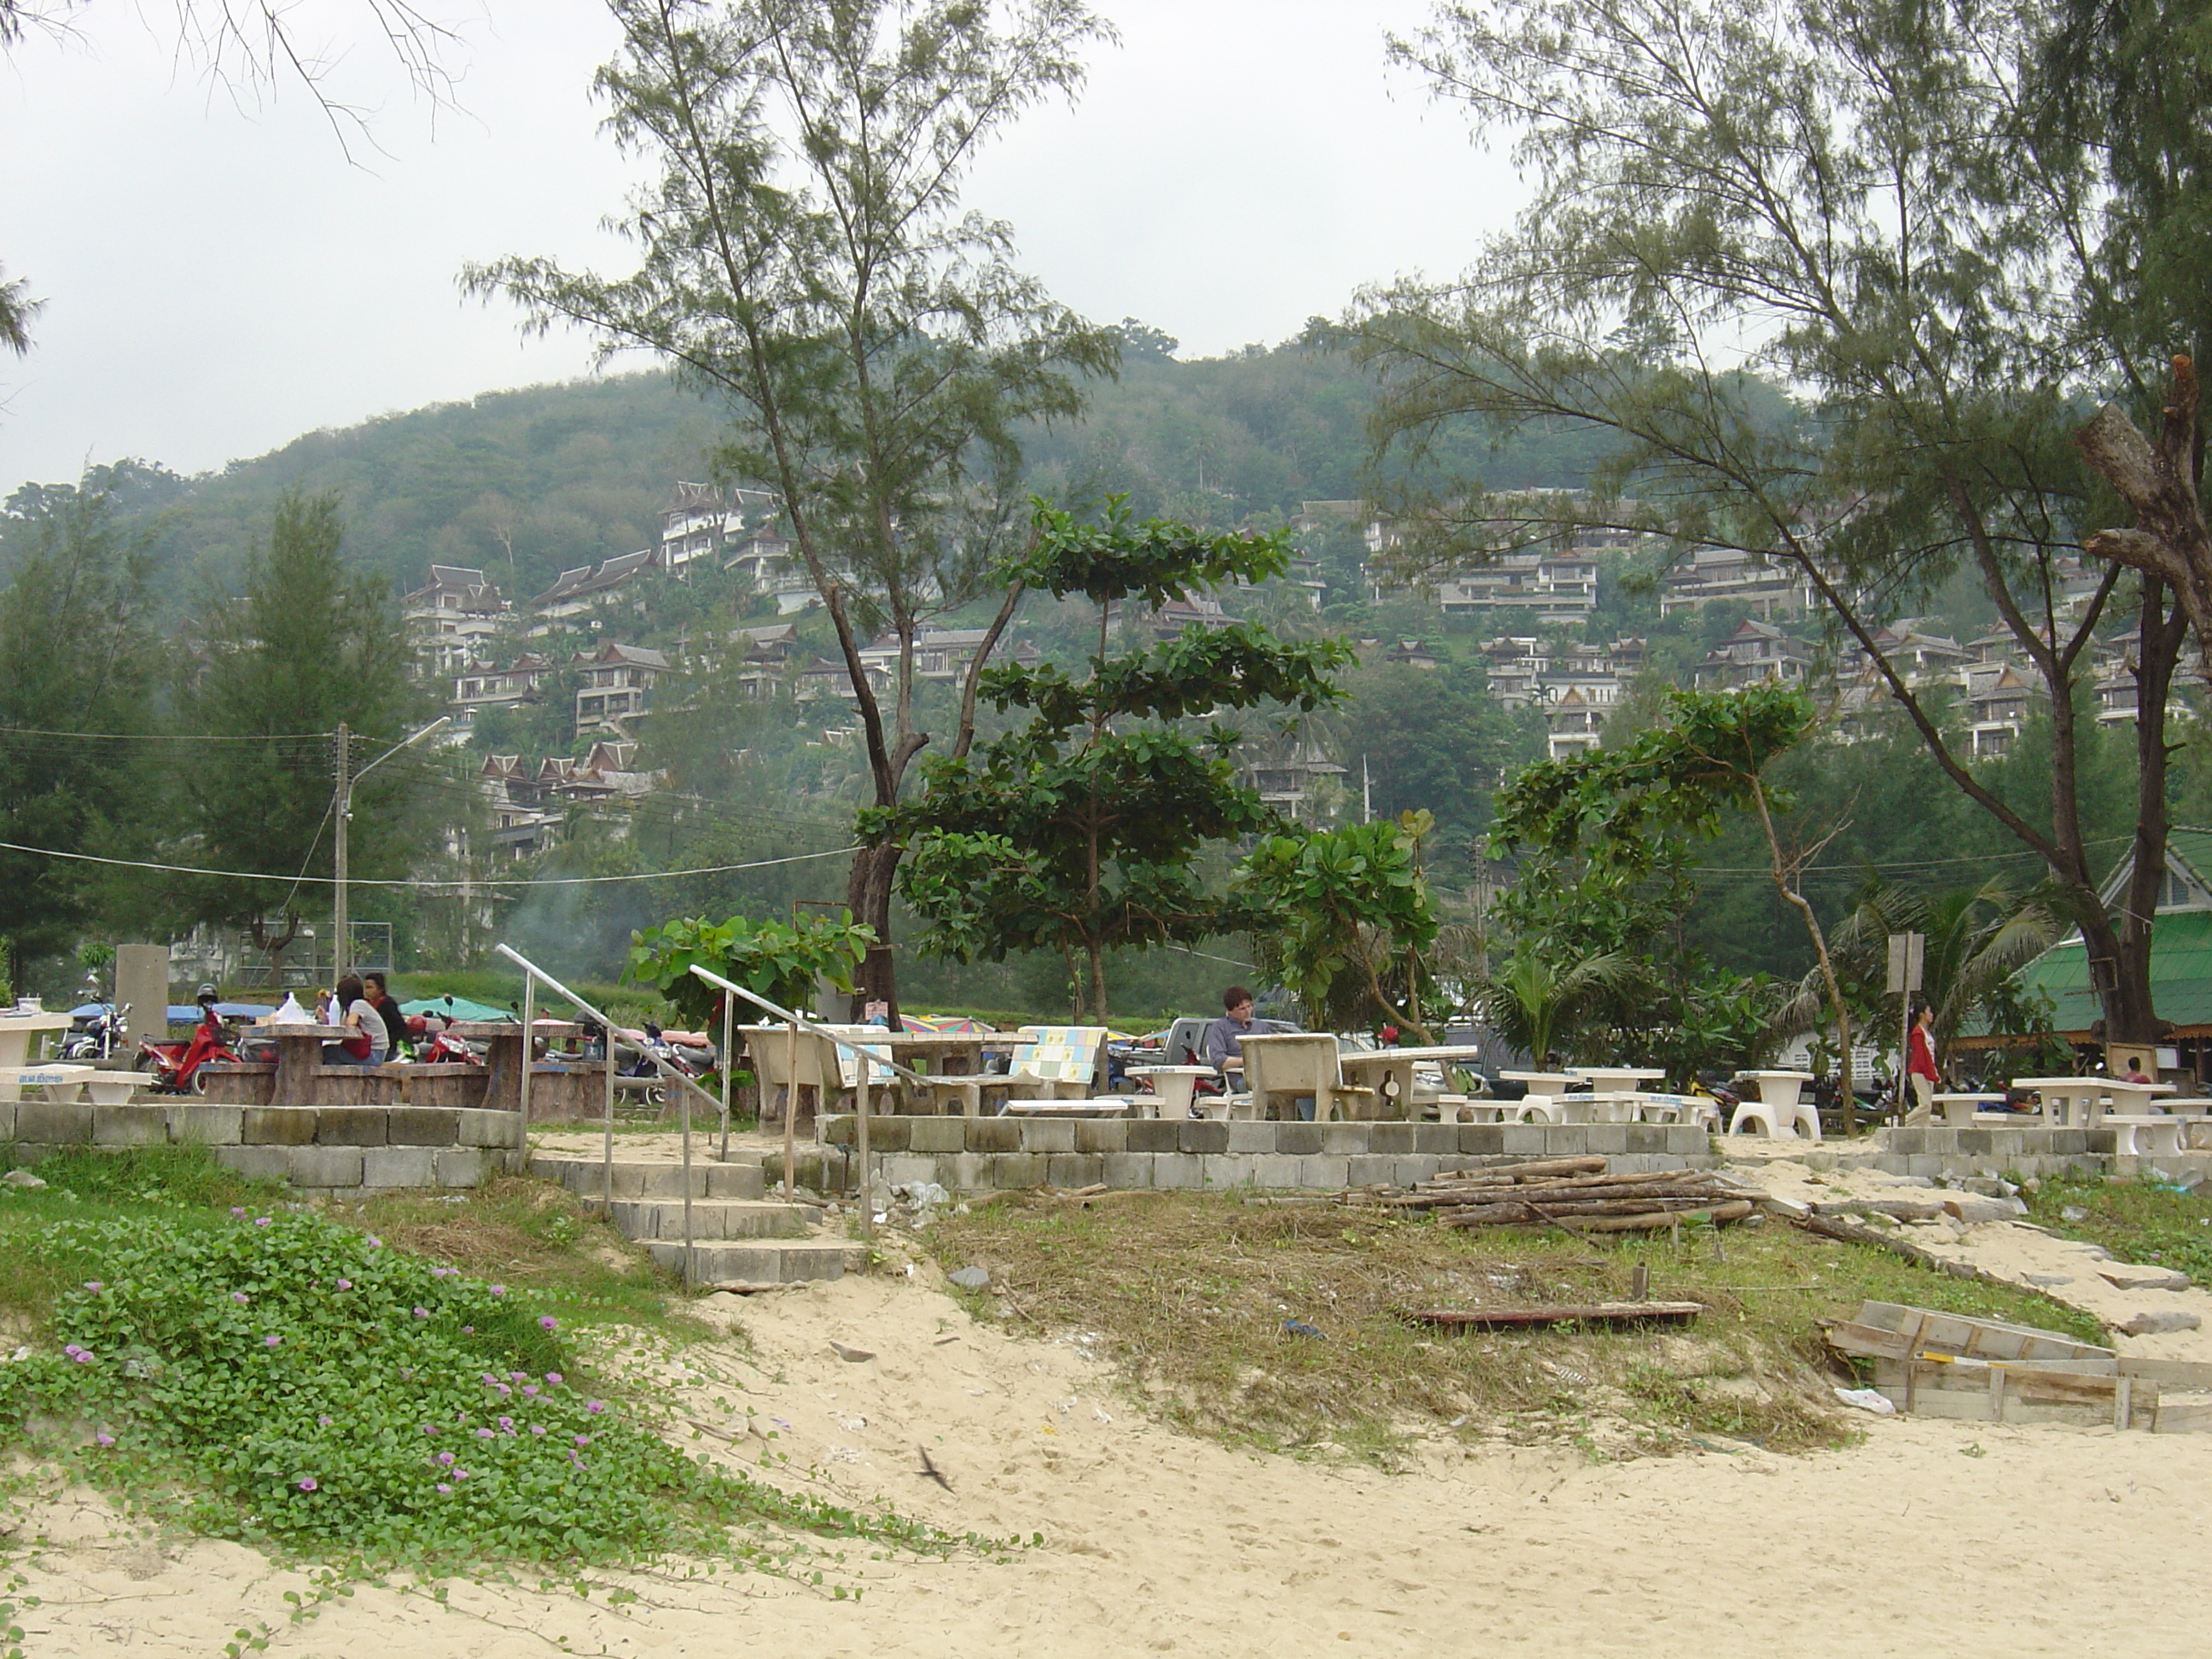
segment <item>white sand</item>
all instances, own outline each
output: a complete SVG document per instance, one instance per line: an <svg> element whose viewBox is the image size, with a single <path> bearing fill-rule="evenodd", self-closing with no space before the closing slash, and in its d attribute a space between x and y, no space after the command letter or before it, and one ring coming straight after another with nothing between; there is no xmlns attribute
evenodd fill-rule
<svg viewBox="0 0 2212 1659"><path fill-rule="evenodd" d="M2212 1437L1867 1419L1864 1446L1823 1455L1711 1455L1594 1466L1572 1452L1435 1447L1418 1472L1400 1476L1234 1452L1158 1428L1075 1343L1022 1342L971 1323L920 1268L913 1278L852 1279L751 1299L714 1298L752 1334L755 1362L718 1343L702 1358L717 1376L689 1396L704 1421L784 1420L797 1486L810 1462L841 1497L881 1496L947 1528L1048 1536L1005 1565L981 1559L823 1562L828 1577L866 1590L858 1604L758 1574L686 1579L680 1571L617 1579L641 1598L629 1606L531 1588L454 1585L444 1607L421 1593L364 1588L295 1631L283 1595L304 1584L235 1546L147 1536L82 1492L43 1505L11 1540L44 1605L23 1615L29 1655L216 1655L236 1629L276 1626L269 1650L343 1659L550 1654L950 1656L1421 1654L1879 1656L1887 1654L2197 1656L2207 1647L2202 1558L2212 1488ZM921 1444L951 1479L951 1494L919 1474ZM750 1464L763 1443L740 1432L741 1449L706 1442ZM840 1361L831 1340L875 1351L873 1361Z"/></svg>

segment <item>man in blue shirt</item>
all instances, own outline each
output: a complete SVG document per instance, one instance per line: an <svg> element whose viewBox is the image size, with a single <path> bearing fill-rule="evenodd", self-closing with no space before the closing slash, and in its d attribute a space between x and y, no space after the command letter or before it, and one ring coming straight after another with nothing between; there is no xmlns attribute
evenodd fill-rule
<svg viewBox="0 0 2212 1659"><path fill-rule="evenodd" d="M1242 985L1232 985L1223 993L1224 1015L1207 1025L1200 1048L1200 1056L1204 1062L1221 1072L1231 1060L1241 1059L1241 1039L1261 1030L1254 1016L1253 994Z"/></svg>

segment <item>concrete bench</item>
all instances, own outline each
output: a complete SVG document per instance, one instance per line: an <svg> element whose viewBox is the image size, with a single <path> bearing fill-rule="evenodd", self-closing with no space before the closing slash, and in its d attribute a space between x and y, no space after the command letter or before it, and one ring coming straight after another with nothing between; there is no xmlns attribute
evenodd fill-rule
<svg viewBox="0 0 2212 1659"><path fill-rule="evenodd" d="M37 1098L28 1091L38 1090L48 1102L76 1101L82 1079L92 1073L94 1067L79 1064L46 1063L0 1067L0 1098Z"/></svg>
<svg viewBox="0 0 2212 1659"><path fill-rule="evenodd" d="M2100 1125L2113 1131L2115 1137L2114 1155L2133 1157L2176 1157L2184 1152L2187 1130L2192 1122L2203 1122L2205 1119L2161 1114L2106 1114Z"/></svg>
<svg viewBox="0 0 2212 1659"><path fill-rule="evenodd" d="M1131 1101L1128 1097L1098 1097L1078 1100L1062 1100L1039 1098L1017 1098L1007 1100L1003 1111L1004 1116L1021 1118L1098 1119L1133 1116Z"/></svg>

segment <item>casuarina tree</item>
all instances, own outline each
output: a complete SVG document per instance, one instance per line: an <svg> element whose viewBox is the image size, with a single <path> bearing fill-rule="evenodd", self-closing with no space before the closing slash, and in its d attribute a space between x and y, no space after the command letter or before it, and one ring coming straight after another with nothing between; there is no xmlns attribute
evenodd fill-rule
<svg viewBox="0 0 2212 1659"><path fill-rule="evenodd" d="M1078 51L1109 32L1079 0L1026 0L999 9L951 0L902 5L889 0L612 0L623 45L597 79L615 138L656 173L618 224L642 255L638 270L620 279L570 271L545 258L510 258L469 271L471 289L511 295L540 330L562 321L588 328L606 353L647 349L721 402L730 419L714 460L724 477L777 495L788 540L829 613L850 683L876 806L894 806L913 761L937 737L917 725L915 642L930 621L989 595L999 602L966 677L948 748L966 750L980 676L1022 599L1023 584L999 578L998 560L1024 533L1025 497L1018 489L1023 425L1076 414L1080 376L1110 372L1117 361L1112 337L1079 319L1012 264L1010 228L963 210L959 187L977 153L1026 108L1075 92L1084 75ZM890 839L856 854L848 881L849 908L885 942L899 842ZM896 644L885 685L871 677L860 653L880 631ZM893 999L887 944L864 971L869 995Z"/></svg>

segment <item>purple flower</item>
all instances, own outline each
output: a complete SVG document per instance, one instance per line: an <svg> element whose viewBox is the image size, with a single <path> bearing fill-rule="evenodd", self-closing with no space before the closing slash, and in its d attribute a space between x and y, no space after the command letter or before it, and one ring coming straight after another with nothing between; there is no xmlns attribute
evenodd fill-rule
<svg viewBox="0 0 2212 1659"><path fill-rule="evenodd" d="M465 1480L471 1478L471 1472L465 1469L457 1469L453 1471L456 1480Z"/></svg>
<svg viewBox="0 0 2212 1659"><path fill-rule="evenodd" d="M462 1329L464 1334L475 1334L475 1329L474 1325L465 1325Z"/></svg>
<svg viewBox="0 0 2212 1659"><path fill-rule="evenodd" d="M270 1225L272 1218L266 1216L255 1218L254 1224L258 1227L265 1227Z"/></svg>
<svg viewBox="0 0 2212 1659"><path fill-rule="evenodd" d="M232 1206L228 1213L236 1218L241 1218L245 1216L246 1211L241 1206Z"/></svg>
<svg viewBox="0 0 2212 1659"><path fill-rule="evenodd" d="M579 1447L587 1446L592 1443L592 1437L589 1434L579 1433L574 1437L575 1445Z"/></svg>
<svg viewBox="0 0 2212 1659"><path fill-rule="evenodd" d="M367 1247L372 1249L378 1249L382 1247L382 1241L376 1236L371 1235L367 1237Z"/></svg>
<svg viewBox="0 0 2212 1659"><path fill-rule="evenodd" d="M532 1436L542 1437L548 1432L543 1425L530 1425L530 1431Z"/></svg>
<svg viewBox="0 0 2212 1659"><path fill-rule="evenodd" d="M498 1426L501 1431L510 1433L514 1432L514 1420L511 1417L501 1416L497 1420Z"/></svg>
<svg viewBox="0 0 2212 1659"><path fill-rule="evenodd" d="M319 1415L318 1421L320 1426L330 1426L334 1419L327 1414Z"/></svg>
<svg viewBox="0 0 2212 1659"><path fill-rule="evenodd" d="M586 1408L587 1412L595 1414L602 1413L605 1409L604 1403L597 1401L588 1401Z"/></svg>
<svg viewBox="0 0 2212 1659"><path fill-rule="evenodd" d="M476 1431L476 1437L482 1440L489 1440L495 1437L493 1431L488 1428L480 1428Z"/></svg>
<svg viewBox="0 0 2212 1659"><path fill-rule="evenodd" d="M233 1291L231 1299L236 1304L241 1305L246 1304L250 1299L247 1294L242 1291Z"/></svg>
<svg viewBox="0 0 2212 1659"><path fill-rule="evenodd" d="M495 1384L499 1395L502 1399L512 1398L513 1390L509 1386L504 1383Z"/></svg>
<svg viewBox="0 0 2212 1659"><path fill-rule="evenodd" d="M297 1483L298 1489L303 1492L313 1492L319 1489L319 1482L313 1475L301 1478Z"/></svg>
<svg viewBox="0 0 2212 1659"><path fill-rule="evenodd" d="M426 1320L430 1316L429 1310L421 1306L416 1306L412 1310L414 1316L419 1320Z"/></svg>
<svg viewBox="0 0 2212 1659"><path fill-rule="evenodd" d="M449 1452L441 1452L437 1454L434 1461L442 1467L450 1468L456 1461L455 1455Z"/></svg>
<svg viewBox="0 0 2212 1659"><path fill-rule="evenodd" d="M85 1281L83 1288L88 1291L97 1293L104 1289L103 1281Z"/></svg>
<svg viewBox="0 0 2212 1659"><path fill-rule="evenodd" d="M553 1316L541 1316L538 1322L542 1328L550 1331L557 1330L559 1322Z"/></svg>
<svg viewBox="0 0 2212 1659"><path fill-rule="evenodd" d="M511 1371L507 1376L507 1380L511 1382L520 1383L526 1380L526 1374L520 1371Z"/></svg>
<svg viewBox="0 0 2212 1659"><path fill-rule="evenodd" d="M453 1490L452 1485L443 1482L435 1483L435 1491L441 1494L450 1494Z"/></svg>
<svg viewBox="0 0 2212 1659"><path fill-rule="evenodd" d="M545 1374L545 1381L550 1386L557 1387L562 1385L563 1382L562 1375L556 1372Z"/></svg>
<svg viewBox="0 0 2212 1659"><path fill-rule="evenodd" d="M270 1348L274 1348L281 1345L282 1338L279 1334L271 1334L264 1338L264 1346Z"/></svg>
<svg viewBox="0 0 2212 1659"><path fill-rule="evenodd" d="M103 1448L112 1447L116 1443L112 1436L103 1431L96 1434L94 1437L95 1443Z"/></svg>
<svg viewBox="0 0 2212 1659"><path fill-rule="evenodd" d="M488 1286L489 1292L495 1296L503 1296L506 1292L506 1288L503 1284L494 1284Z"/></svg>
<svg viewBox="0 0 2212 1659"><path fill-rule="evenodd" d="M353 1287L351 1280L341 1278L336 1281L336 1288L341 1291L348 1291Z"/></svg>
<svg viewBox="0 0 2212 1659"><path fill-rule="evenodd" d="M82 1364L93 1363L95 1355L88 1349L78 1348L70 1357L76 1364Z"/></svg>
<svg viewBox="0 0 2212 1659"><path fill-rule="evenodd" d="M495 1386L499 1380L496 1374L487 1372L481 1375L481 1381L487 1387Z"/></svg>
<svg viewBox="0 0 2212 1659"><path fill-rule="evenodd" d="M525 1384L521 1391L526 1398L535 1398L539 1393L538 1389L533 1384Z"/></svg>
<svg viewBox="0 0 2212 1659"><path fill-rule="evenodd" d="M422 1426L422 1431L427 1436L434 1436L440 1431L435 1425L425 1423Z"/></svg>

